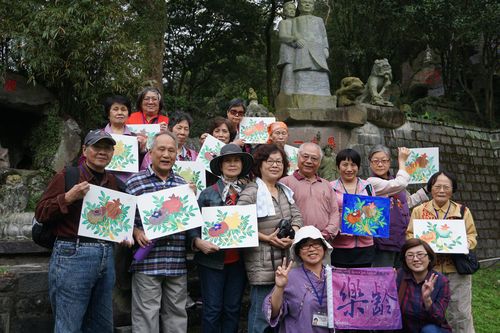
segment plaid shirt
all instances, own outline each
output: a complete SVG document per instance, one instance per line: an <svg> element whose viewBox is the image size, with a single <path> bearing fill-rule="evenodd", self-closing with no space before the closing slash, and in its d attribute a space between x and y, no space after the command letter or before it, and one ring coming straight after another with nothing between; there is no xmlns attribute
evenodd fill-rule
<svg viewBox="0 0 500 333"><path fill-rule="evenodd" d="M402 280L406 281L406 287L402 295L402 299L400 300L403 323L403 330L400 332L411 333L420 333L422 327L428 324L434 324L441 328L442 332L452 332L451 328L448 324L445 318L446 309L450 300L450 293L448 279L443 275L434 271L429 271L425 279L429 279L432 273L438 274L438 278L435 284L434 289L431 295L432 305L430 309L426 311L422 298L422 288L423 282L417 284L412 275L401 269L398 271L397 282L398 288L401 288Z"/></svg>
<svg viewBox="0 0 500 333"><path fill-rule="evenodd" d="M130 272L134 271L149 275L176 276L187 274L186 259L186 232L180 232L156 240L154 246L145 259L138 261L134 260L131 265ZM186 184L185 180L173 172L171 172L168 178L164 181L156 175L150 165L147 169L142 171L129 178L126 184L126 192L133 195L140 195L144 193L150 193ZM137 228L143 229L142 223L138 209L136 213L134 225Z"/></svg>

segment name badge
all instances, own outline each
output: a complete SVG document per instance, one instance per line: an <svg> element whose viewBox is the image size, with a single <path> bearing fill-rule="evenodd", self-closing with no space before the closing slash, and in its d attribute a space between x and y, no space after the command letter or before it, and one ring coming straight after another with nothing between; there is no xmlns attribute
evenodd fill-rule
<svg viewBox="0 0 500 333"><path fill-rule="evenodd" d="M314 313L312 319L312 326L323 327L328 327L328 318L326 313L317 312L319 313Z"/></svg>

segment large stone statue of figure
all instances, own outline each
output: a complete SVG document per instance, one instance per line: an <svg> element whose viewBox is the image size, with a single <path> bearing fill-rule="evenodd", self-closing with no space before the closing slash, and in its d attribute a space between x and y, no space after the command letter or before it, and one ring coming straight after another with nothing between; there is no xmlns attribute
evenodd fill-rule
<svg viewBox="0 0 500 333"><path fill-rule="evenodd" d="M296 45L294 36L292 34L292 29L293 19L296 13L296 7L293 1L284 2L283 9L283 15L284 19L280 21L278 29L279 29L279 39L281 44L279 54L278 68L281 69L281 79L280 92L289 95L294 93L295 88L295 84L293 70L293 65L295 57L295 49Z"/></svg>

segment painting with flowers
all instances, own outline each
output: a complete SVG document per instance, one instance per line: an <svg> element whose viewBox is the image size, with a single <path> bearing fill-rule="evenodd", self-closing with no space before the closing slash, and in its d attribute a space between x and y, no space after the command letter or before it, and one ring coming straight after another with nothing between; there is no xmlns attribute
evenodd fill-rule
<svg viewBox="0 0 500 333"><path fill-rule="evenodd" d="M414 237L421 239L428 243L436 253L468 253L466 228L464 220L442 220L432 219L428 220L422 219L413 220Z"/></svg>
<svg viewBox="0 0 500 333"><path fill-rule="evenodd" d="M206 175L204 166L201 162L195 161L176 161L173 167L174 172L181 176L186 182L195 184L197 190L196 194L197 198L198 198L202 190L206 189Z"/></svg>
<svg viewBox="0 0 500 333"><path fill-rule="evenodd" d="M149 239L154 239L202 226L202 217L196 199L195 195L188 185L182 185L176 187L150 193L140 195L137 200L137 204L145 233Z"/></svg>
<svg viewBox="0 0 500 333"><path fill-rule="evenodd" d="M124 240L132 240L132 236L135 212L136 204L136 197L128 194L97 186L91 184L89 190L83 199L83 204L79 224L78 235L93 238L116 242L120 242Z"/></svg>
<svg viewBox="0 0 500 333"><path fill-rule="evenodd" d="M154 140L154 136L158 133L160 132L160 124L127 124L127 126L130 130L132 132L136 134L137 135L143 135L147 137L147 148L150 149Z"/></svg>
<svg viewBox="0 0 500 333"><path fill-rule="evenodd" d="M267 142L268 138L268 134L267 129L270 124L277 120L273 117L244 117L240 123L239 138L245 140L245 143L254 144L262 144Z"/></svg>
<svg viewBox="0 0 500 333"><path fill-rule="evenodd" d="M202 239L213 243L217 245L221 248L233 248L254 247L258 246L258 234L256 209L256 205L247 205L243 206L232 206L206 207L202 208L203 221L202 232Z"/></svg>
<svg viewBox="0 0 500 333"><path fill-rule="evenodd" d="M439 170L439 148L432 147L430 148L414 148L410 149L411 152L409 157L405 164L406 166L406 171L410 174L410 179L409 184L426 183L431 176Z"/></svg>
<svg viewBox="0 0 500 333"><path fill-rule="evenodd" d="M390 198L367 196L343 193L343 205L341 227L341 233L362 236L368 236L384 238L389 238L390 214Z"/></svg>
<svg viewBox="0 0 500 333"><path fill-rule="evenodd" d="M112 136L116 142L112 159L106 168L106 170L125 172L132 172L136 173L139 169L138 142L136 137L132 136L112 134Z"/></svg>
<svg viewBox="0 0 500 333"><path fill-rule="evenodd" d="M202 163L205 169L210 172L210 161L215 157L220 154L220 151L225 144L221 141L210 135L207 135L197 157L196 161Z"/></svg>
<svg viewBox="0 0 500 333"><path fill-rule="evenodd" d="M287 155L289 162L289 166L288 175L291 175L298 167L298 148L288 145L284 145L284 149Z"/></svg>

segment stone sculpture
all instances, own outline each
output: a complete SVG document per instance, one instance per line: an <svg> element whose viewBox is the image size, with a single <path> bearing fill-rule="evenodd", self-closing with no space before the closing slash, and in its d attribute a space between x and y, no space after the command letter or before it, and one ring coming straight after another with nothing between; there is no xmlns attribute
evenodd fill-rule
<svg viewBox="0 0 500 333"><path fill-rule="evenodd" d="M296 11L296 7L293 1L284 2L283 9L283 13L284 19L279 22L279 38L280 44L278 67L281 71L281 81L280 92L288 95L293 93L295 88L293 69L293 64L295 56L295 49L296 45L295 40L292 34L292 26Z"/></svg>
<svg viewBox="0 0 500 333"><path fill-rule="evenodd" d="M360 101L369 103L374 105L383 106L393 106L393 104L386 100L382 96L387 88L392 82L392 70L388 60L384 58L375 60L372 70L371 74L367 80L364 93L360 96Z"/></svg>
<svg viewBox="0 0 500 333"><path fill-rule="evenodd" d="M365 88L363 82L359 78L355 77L346 77L341 80L341 87L337 90L335 94L336 94L338 106L348 106L353 105L359 102L358 97L362 95Z"/></svg>
<svg viewBox="0 0 500 333"><path fill-rule="evenodd" d="M267 117L271 116L267 108L264 106L258 103L258 99L257 94L253 88L249 88L248 96L249 102L248 106L246 107L246 111L245 116L248 117Z"/></svg>
<svg viewBox="0 0 500 333"><path fill-rule="evenodd" d="M324 156L321 162L318 172L319 176L330 181L336 180L339 176L335 161L336 155L333 151L333 149L329 144L323 148Z"/></svg>

